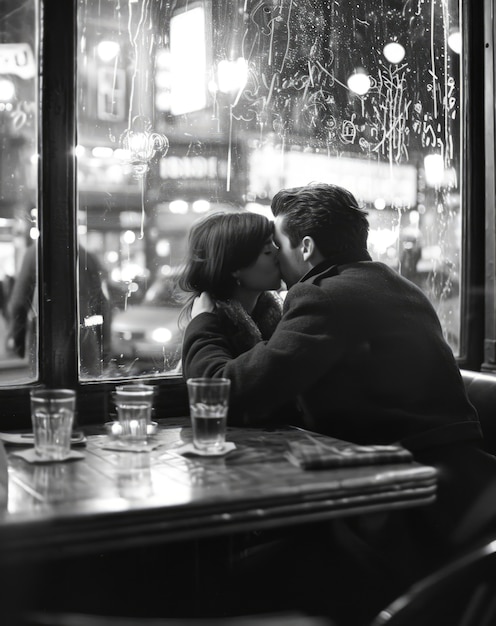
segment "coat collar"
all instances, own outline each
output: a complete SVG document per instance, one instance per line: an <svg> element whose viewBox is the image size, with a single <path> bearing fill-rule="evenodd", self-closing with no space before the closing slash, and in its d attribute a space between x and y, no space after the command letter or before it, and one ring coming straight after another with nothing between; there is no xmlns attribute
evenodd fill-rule
<svg viewBox="0 0 496 626"><path fill-rule="evenodd" d="M367 250L359 248L360 249L352 249L341 252L326 259L314 267L301 278L299 282L311 282L317 284L323 279L328 277L337 275L339 272L338 267L340 266L363 261L373 261Z"/></svg>
<svg viewBox="0 0 496 626"><path fill-rule="evenodd" d="M282 312L282 300L276 292L267 291L261 294L251 315L249 315L237 300L216 300L216 311L221 322L228 330L228 337L236 356L250 349L260 341L269 339L281 318Z"/></svg>

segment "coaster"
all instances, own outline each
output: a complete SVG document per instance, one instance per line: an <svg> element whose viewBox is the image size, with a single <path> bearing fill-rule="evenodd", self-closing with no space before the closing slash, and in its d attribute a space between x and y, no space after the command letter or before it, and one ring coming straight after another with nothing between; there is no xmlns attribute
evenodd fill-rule
<svg viewBox="0 0 496 626"><path fill-rule="evenodd" d="M34 435L32 432L20 433L14 433L0 432L0 440L1 440L8 444L27 446L33 446L34 439ZM83 432L79 431L74 431L71 436L71 446L78 445L82 445L86 443L87 439Z"/></svg>
<svg viewBox="0 0 496 626"><path fill-rule="evenodd" d="M169 450L171 452L175 452L182 455L191 454L191 455L207 457L213 457L224 456L232 451L237 448L235 442L226 442L222 448L213 452L198 450L200 449L195 448L193 443L189 442L177 448Z"/></svg>
<svg viewBox="0 0 496 626"><path fill-rule="evenodd" d="M153 450L165 444L161 441L151 440L149 439L145 442L128 442L114 438L110 438L99 445L104 449L118 451L141 452L145 452Z"/></svg>
<svg viewBox="0 0 496 626"><path fill-rule="evenodd" d="M79 460L84 458L86 456L82 453L71 449L69 456L64 459L59 460L49 459L45 459L37 455L34 448L29 449L21 450L17 450L11 453L12 456L16 456L21 458L30 463L40 464L55 463L61 463L74 460Z"/></svg>

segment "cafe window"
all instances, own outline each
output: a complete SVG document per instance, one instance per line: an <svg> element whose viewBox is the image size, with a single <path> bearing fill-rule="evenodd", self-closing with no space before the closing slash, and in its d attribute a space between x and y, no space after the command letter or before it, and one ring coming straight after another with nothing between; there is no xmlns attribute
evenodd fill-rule
<svg viewBox="0 0 496 626"><path fill-rule="evenodd" d="M186 250L188 230L194 221L211 211L254 211L270 216L270 199L279 189L321 181L350 188L370 216L370 253L419 285L432 301L454 354L463 357L463 282L465 267L464 229L466 220L466 68L464 64L462 3L451 0L426 2L406 0L324 2L320 0L179 0L170 4L153 0L76 0L70 8L50 0L4 0L0 9L0 248L3 315L0 320L0 385L34 383L63 370L52 354L67 351L78 384L142 377L168 381L177 378L182 336L177 323L183 297L176 284ZM28 248L32 247L36 280L23 337L13 344L9 303ZM68 289L50 294L49 325L38 323L38 304L45 307L43 272L48 281L67 279ZM62 339L56 307L68 307L71 297L77 306L71 314L75 331ZM45 60L44 79L63 83L63 98L41 81L42 101L38 101L40 66L38 52L40 33L44 33L40 48ZM67 35L56 42L50 39L50 22L67 21ZM61 120L52 101L59 96L64 102ZM63 254L61 262L47 259L53 247ZM73 52L72 65L56 51ZM38 134L39 119L45 119L44 133ZM46 145L61 139L60 150ZM44 367L44 350L53 366ZM65 193L66 209L58 206Z"/></svg>
<svg viewBox="0 0 496 626"><path fill-rule="evenodd" d="M203 213L220 209L257 211L270 215L269 200L280 188L322 181L349 187L370 215L370 253L417 283L429 295L441 319L445 335L457 354L460 346L461 207L460 124L462 117L460 90L461 33L458 3L386 2L380 7L373 2L230 2L187 1L166 6L156 2L108 2L81 0L78 10L78 56L77 151L78 225L81 254L96 256L101 268L94 287L80 289L81 326L80 339L82 378L167 374L175 371L180 356L181 334L176 324L181 299L173 284L181 267L189 226ZM99 278L105 284L109 300L106 309L103 298L86 312L86 293L100 291ZM80 264L80 285L90 272Z"/></svg>
<svg viewBox="0 0 496 626"><path fill-rule="evenodd" d="M2 308L0 318L0 384L8 384L19 381L31 381L37 379L39 351L38 347L37 264L38 218L37 199L38 177L37 173L38 159L38 24L37 6L32 2L2 2L0 6L0 300Z"/></svg>

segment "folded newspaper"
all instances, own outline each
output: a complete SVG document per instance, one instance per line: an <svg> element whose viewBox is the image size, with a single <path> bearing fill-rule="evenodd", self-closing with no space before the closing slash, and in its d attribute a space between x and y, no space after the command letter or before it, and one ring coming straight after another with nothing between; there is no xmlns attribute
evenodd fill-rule
<svg viewBox="0 0 496 626"><path fill-rule="evenodd" d="M290 462L304 469L314 469L347 466L369 465L379 463L394 463L411 462L413 458L412 454L400 445L360 445L345 441L329 439L324 441L311 437L302 441L287 441L288 448L286 456Z"/></svg>

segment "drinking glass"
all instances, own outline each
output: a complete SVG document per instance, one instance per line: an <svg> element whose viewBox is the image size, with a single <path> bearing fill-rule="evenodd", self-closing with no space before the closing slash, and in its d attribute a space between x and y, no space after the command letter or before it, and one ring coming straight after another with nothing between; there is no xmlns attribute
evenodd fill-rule
<svg viewBox="0 0 496 626"><path fill-rule="evenodd" d="M33 389L30 394L31 398L31 414L33 429L35 453L44 460L60 461L66 459L70 453L71 434L74 420L75 404L76 395L74 390L68 389Z"/></svg>
<svg viewBox="0 0 496 626"><path fill-rule="evenodd" d="M151 417L153 402L154 387L142 384L130 384L116 387L114 398L118 419L121 429L119 436L120 439L132 442L141 442L145 443L147 439L147 428L151 423Z"/></svg>
<svg viewBox="0 0 496 626"><path fill-rule="evenodd" d="M227 415L229 402L230 380L225 378L189 378L187 382L188 393L193 435L193 444L196 449L208 453L216 453L221 451L225 445Z"/></svg>

